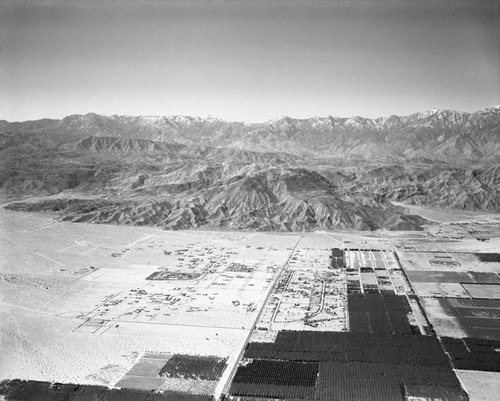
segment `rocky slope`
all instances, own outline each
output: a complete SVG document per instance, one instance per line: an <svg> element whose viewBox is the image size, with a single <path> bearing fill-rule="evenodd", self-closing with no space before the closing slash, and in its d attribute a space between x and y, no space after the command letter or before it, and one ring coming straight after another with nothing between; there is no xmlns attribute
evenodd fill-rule
<svg viewBox="0 0 500 401"><path fill-rule="evenodd" d="M473 113L434 109L406 116L395 116L373 119L358 117L347 118L317 117L302 120L285 117L258 124L248 124L224 121L212 118L172 117L158 117L102 116L93 113L69 116L61 120L43 120L14 123L0 121L0 132L13 133L49 134L53 136L63 137L65 141L78 141L90 136L132 138L146 141L141 146L156 147L148 141L167 143L171 146L178 144L214 147L227 147L262 152L281 152L319 157L332 157L349 158L354 157L398 160L427 159L458 163L467 162L500 163L500 106Z"/></svg>
<svg viewBox="0 0 500 401"><path fill-rule="evenodd" d="M104 185L99 194L95 192L98 182L98 173L76 187L79 193L95 193L94 197L61 196L61 194L20 202L10 203L7 207L13 210L57 212L63 219L76 222L108 223L142 225L153 225L169 229L198 228L293 231L348 229L370 230L380 228L394 229L403 226L410 229L418 229L423 220L415 216L404 216L403 210L386 202L368 202L346 201L338 194L335 186L321 174L304 169L250 164L237 167L227 164L185 166L160 174L128 174L118 171ZM119 188L112 186L113 181L121 182Z"/></svg>
<svg viewBox="0 0 500 401"><path fill-rule="evenodd" d="M320 229L417 229L425 222L417 216L407 216L402 208L391 205L392 201L443 208L500 211L500 108L492 108L475 113L434 110L402 117L394 116L376 119L327 117L298 120L285 117L260 124L231 123L211 118L102 116L94 114L70 116L60 120L43 120L18 123L0 122L0 200L11 209L55 212L65 220L138 225L154 225L170 229L195 228L239 229L296 231Z"/></svg>

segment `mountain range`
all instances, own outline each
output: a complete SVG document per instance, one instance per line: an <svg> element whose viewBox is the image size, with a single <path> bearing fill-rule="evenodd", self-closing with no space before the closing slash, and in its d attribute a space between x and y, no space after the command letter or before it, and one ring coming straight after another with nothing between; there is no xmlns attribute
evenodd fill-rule
<svg viewBox="0 0 500 401"><path fill-rule="evenodd" d="M69 116L59 120L48 119L20 122L0 121L0 200L5 207L16 210L51 212L67 221L160 226L167 229L196 228L295 231L353 229L360 230L391 229L417 230L427 221L421 217L407 214L402 204L495 212L500 212L500 106L470 113L434 109L410 115L372 119L357 117L348 118L322 117L299 119L284 117L257 124L225 121L209 117L104 116L93 113Z"/></svg>

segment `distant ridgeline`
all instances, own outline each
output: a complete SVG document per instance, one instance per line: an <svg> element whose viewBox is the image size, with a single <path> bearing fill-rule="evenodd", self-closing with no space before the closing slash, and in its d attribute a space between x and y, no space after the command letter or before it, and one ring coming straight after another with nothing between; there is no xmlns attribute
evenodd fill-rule
<svg viewBox="0 0 500 401"><path fill-rule="evenodd" d="M409 214L404 208L393 203L468 210L500 211L500 107L469 113L439 110L378 119L319 117L299 120L285 117L258 124L222 121L214 118L105 116L94 114L68 116L61 120L44 120L15 123L0 120L0 201L12 210L52 212L66 221L156 226L168 229L204 228L222 230L308 231L317 230L418 230L427 220Z"/></svg>

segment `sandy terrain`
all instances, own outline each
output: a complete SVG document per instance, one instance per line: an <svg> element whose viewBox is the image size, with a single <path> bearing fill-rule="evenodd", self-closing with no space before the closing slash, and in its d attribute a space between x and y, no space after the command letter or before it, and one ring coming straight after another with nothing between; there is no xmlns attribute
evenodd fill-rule
<svg viewBox="0 0 500 401"><path fill-rule="evenodd" d="M278 234L250 232L168 231L152 228L63 223L55 221L46 215L21 213L1 210L0 216L0 379L15 378L113 385L128 371L140 355L146 352L228 357L228 366L214 393L221 392L247 341L272 341L277 329L346 330L346 274L329 268L332 247L360 249L346 253L346 263L353 268L372 267L372 272L353 273L361 283L394 290L396 294L417 294L438 335L465 336L458 321L444 312L434 296L471 297L465 288L446 275L452 273L459 278L468 272L500 272L500 264L480 262L471 252L491 252L500 239L498 227L491 221L486 222L489 239L480 242L470 232L480 230L481 224L472 219L468 226L444 224L431 227L425 232L332 233L328 232ZM413 318L421 328L426 322L417 302L412 300ZM404 273L393 256L393 250L398 253ZM150 279L157 274L164 274L166 280ZM405 274L410 274L411 288ZM255 325L268 330L254 330ZM169 387L164 379L160 384Z"/></svg>
<svg viewBox="0 0 500 401"><path fill-rule="evenodd" d="M438 336L449 337L466 337L466 333L461 327L457 318L447 315L441 306L438 299L432 298L421 298L420 301L426 313Z"/></svg>
<svg viewBox="0 0 500 401"><path fill-rule="evenodd" d="M410 214L417 214L431 221L439 223L460 222L467 222L481 218L490 219L492 216L481 211L477 211L450 209L442 209L418 206L397 202L391 202L395 205L404 207L408 212Z"/></svg>
<svg viewBox="0 0 500 401"><path fill-rule="evenodd" d="M229 363L234 363L279 268L283 266L300 237L252 233L166 232L162 230L85 224L58 223L43 215L6 212L0 212L0 254L0 321L0 378L17 378L112 385L129 369L140 353L147 352L185 353L231 357ZM146 279L151 273L164 270L180 273L202 273L193 280L152 281ZM250 272L239 272L237 267L244 264Z"/></svg>
<svg viewBox="0 0 500 401"><path fill-rule="evenodd" d="M470 398L470 401L493 401L497 400L500 393L500 373L496 372L485 372L473 371L457 370L456 373L463 384Z"/></svg>

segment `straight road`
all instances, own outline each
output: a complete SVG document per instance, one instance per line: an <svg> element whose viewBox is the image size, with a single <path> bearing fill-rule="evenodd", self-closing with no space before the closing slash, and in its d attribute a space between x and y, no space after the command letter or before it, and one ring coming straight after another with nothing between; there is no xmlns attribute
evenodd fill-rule
<svg viewBox="0 0 500 401"><path fill-rule="evenodd" d="M228 394L230 385L233 379L241 359L252 335L259 321L267 303L273 292L281 275L285 268L288 264L290 260L302 238L300 235L293 248L290 252L289 256L285 262L278 271L277 271L272 284L260 309L252 326L249 331L248 336L247 336L233 367L229 376L223 388L222 394Z"/></svg>

